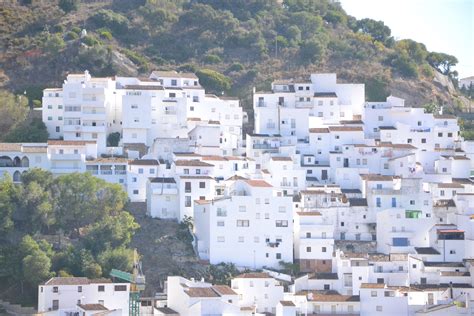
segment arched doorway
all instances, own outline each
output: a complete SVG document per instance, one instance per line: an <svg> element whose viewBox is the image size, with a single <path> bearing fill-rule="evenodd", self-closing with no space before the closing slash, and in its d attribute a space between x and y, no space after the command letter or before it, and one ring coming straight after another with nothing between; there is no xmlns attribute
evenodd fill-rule
<svg viewBox="0 0 474 316"><path fill-rule="evenodd" d="M22 158L21 161L21 166L24 167L29 167L29 161L28 156L27 158L26 156Z"/></svg>
<svg viewBox="0 0 474 316"><path fill-rule="evenodd" d="M13 162L13 166L16 167L21 167L21 160L18 156L14 158Z"/></svg>
<svg viewBox="0 0 474 316"><path fill-rule="evenodd" d="M13 182L20 182L21 180L21 174L18 170L14 172L13 177Z"/></svg>
<svg viewBox="0 0 474 316"><path fill-rule="evenodd" d="M1 156L0 159L0 167L11 167L13 166L13 162L11 158L7 156Z"/></svg>

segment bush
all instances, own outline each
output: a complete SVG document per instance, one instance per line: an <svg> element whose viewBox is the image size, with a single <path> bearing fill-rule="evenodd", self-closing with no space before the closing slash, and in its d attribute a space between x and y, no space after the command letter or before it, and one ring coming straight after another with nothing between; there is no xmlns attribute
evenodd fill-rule
<svg viewBox="0 0 474 316"><path fill-rule="evenodd" d="M196 74L198 77L200 82L204 87L208 91L213 93L220 94L229 90L230 90L232 82L231 79L220 73L216 71L209 69L200 69Z"/></svg>
<svg viewBox="0 0 474 316"><path fill-rule="evenodd" d="M430 79L434 77L434 71L432 67L429 64L425 63L420 66L420 69L423 76Z"/></svg>
<svg viewBox="0 0 474 316"><path fill-rule="evenodd" d="M398 51L398 52L391 54L388 59L390 64L394 69L396 71L402 76L408 78L418 78L418 72L417 65L409 58L407 53Z"/></svg>
<svg viewBox="0 0 474 316"><path fill-rule="evenodd" d="M240 63L236 63L232 64L228 69L228 72L238 72L244 70L244 66Z"/></svg>
<svg viewBox="0 0 474 316"><path fill-rule="evenodd" d="M71 32L73 32L77 34L78 35L80 35L82 31L81 28L77 27L73 27L71 30Z"/></svg>
<svg viewBox="0 0 474 316"><path fill-rule="evenodd" d="M79 38L79 35L76 33L72 31L71 31L67 33L65 37L66 40L75 40Z"/></svg>
<svg viewBox="0 0 474 316"><path fill-rule="evenodd" d="M120 135L121 136L119 132L115 132L108 135L107 140L107 146L113 147L117 147L119 143L120 139Z"/></svg>
<svg viewBox="0 0 474 316"><path fill-rule="evenodd" d="M91 19L97 26L102 27L106 27L110 29L114 34L121 34L126 33L129 29L129 20L124 16L118 13L116 13L110 10L99 10L96 14L91 17Z"/></svg>
<svg viewBox="0 0 474 316"><path fill-rule="evenodd" d="M41 108L42 106L42 101L40 100L33 100L32 103L33 103L33 107L36 108Z"/></svg>
<svg viewBox="0 0 474 316"><path fill-rule="evenodd" d="M300 50L300 54L301 58L304 63L317 63L321 61L324 54L325 49L323 45L319 40L315 39L310 39L312 40L305 41L301 46Z"/></svg>
<svg viewBox="0 0 474 316"><path fill-rule="evenodd" d="M23 122L12 130L6 135L4 140L7 142L11 142L15 143L22 142L47 142L49 135L46 126L42 120L38 118L34 118L31 122L27 120Z"/></svg>
<svg viewBox="0 0 474 316"><path fill-rule="evenodd" d="M62 37L58 34L53 34L55 35L50 35L49 37L44 44L44 50L48 53L52 55L55 55L59 53L65 46L66 45Z"/></svg>
<svg viewBox="0 0 474 316"><path fill-rule="evenodd" d="M91 35L88 35L83 38L82 37L82 42L88 46L91 47L97 45L99 45L101 42L95 37Z"/></svg>
<svg viewBox="0 0 474 316"><path fill-rule="evenodd" d="M212 54L209 54L204 57L204 62L210 64L217 64L221 62L222 61L220 57L216 55Z"/></svg>
<svg viewBox="0 0 474 316"><path fill-rule="evenodd" d="M99 33L100 37L104 39L111 40L113 39L113 36L110 31L106 30L101 30Z"/></svg>
<svg viewBox="0 0 474 316"><path fill-rule="evenodd" d="M79 5L79 0L59 0L59 7L66 13L77 10Z"/></svg>

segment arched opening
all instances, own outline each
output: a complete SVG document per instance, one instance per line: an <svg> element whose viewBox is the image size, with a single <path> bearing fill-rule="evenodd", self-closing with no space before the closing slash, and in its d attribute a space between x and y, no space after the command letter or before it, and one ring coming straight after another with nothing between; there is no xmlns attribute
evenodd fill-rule
<svg viewBox="0 0 474 316"><path fill-rule="evenodd" d="M11 167L13 166L13 162L11 158L7 156L1 156L0 159L0 167Z"/></svg>
<svg viewBox="0 0 474 316"><path fill-rule="evenodd" d="M16 167L21 167L21 159L19 157L15 157L13 161L13 166Z"/></svg>
<svg viewBox="0 0 474 316"><path fill-rule="evenodd" d="M13 181L16 182L20 182L21 180L21 174L18 170L14 172L13 177Z"/></svg>
<svg viewBox="0 0 474 316"><path fill-rule="evenodd" d="M29 161L28 156L27 158L26 156L22 158L21 161L21 166L24 167L29 167Z"/></svg>

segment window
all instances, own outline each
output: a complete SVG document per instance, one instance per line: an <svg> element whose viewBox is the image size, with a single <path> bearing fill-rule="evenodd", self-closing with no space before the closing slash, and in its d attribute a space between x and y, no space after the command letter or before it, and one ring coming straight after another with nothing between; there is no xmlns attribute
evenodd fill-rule
<svg viewBox="0 0 474 316"><path fill-rule="evenodd" d="M324 284L324 290L330 290L330 285L328 284Z"/></svg>
<svg viewBox="0 0 474 316"><path fill-rule="evenodd" d="M453 135L453 133L448 133L448 137L452 137Z"/></svg>
<svg viewBox="0 0 474 316"><path fill-rule="evenodd" d="M217 242L225 242L225 237L223 236L218 236L217 238Z"/></svg>
<svg viewBox="0 0 474 316"><path fill-rule="evenodd" d="M185 182L185 193L190 193L192 191L191 188L191 182Z"/></svg>
<svg viewBox="0 0 474 316"><path fill-rule="evenodd" d="M276 259L281 259L281 253L276 253Z"/></svg>
<svg viewBox="0 0 474 316"><path fill-rule="evenodd" d="M51 121L52 120L52 116L48 116L48 120Z"/></svg>
<svg viewBox="0 0 474 316"><path fill-rule="evenodd" d="M306 247L306 252L310 253L311 251L311 247Z"/></svg>
<svg viewBox="0 0 474 316"><path fill-rule="evenodd" d="M382 198L378 197L376 199L376 207L381 207L381 199Z"/></svg>
<svg viewBox="0 0 474 316"><path fill-rule="evenodd" d="M82 292L82 286L78 286L78 292Z"/></svg>
<svg viewBox="0 0 474 316"><path fill-rule="evenodd" d="M171 81L171 85L173 86L177 86L177 80L176 79L172 79Z"/></svg>
<svg viewBox="0 0 474 316"><path fill-rule="evenodd" d="M58 293L58 287L53 287L53 293Z"/></svg>
<svg viewBox="0 0 474 316"><path fill-rule="evenodd" d="M383 121L383 116L378 116L378 121Z"/></svg>
<svg viewBox="0 0 474 316"><path fill-rule="evenodd" d="M58 126L56 126L56 132L60 133L58 132L60 132L60 127Z"/></svg>
<svg viewBox="0 0 474 316"><path fill-rule="evenodd" d="M377 297L377 291L371 291L371 297Z"/></svg>
<svg viewBox="0 0 474 316"><path fill-rule="evenodd" d="M99 285L98 288L98 292L105 292L105 286L103 285Z"/></svg>
<svg viewBox="0 0 474 316"><path fill-rule="evenodd" d="M239 212L246 212L246 206L239 206Z"/></svg>
<svg viewBox="0 0 474 316"><path fill-rule="evenodd" d="M285 213L286 211L286 207L284 206L280 206L279 209L280 214L281 213Z"/></svg>
<svg viewBox="0 0 474 316"><path fill-rule="evenodd" d="M143 174L144 170L143 168L139 168L138 171L139 174Z"/></svg>
<svg viewBox="0 0 474 316"><path fill-rule="evenodd" d="M204 187L205 189L205 182L199 182L199 188L203 189Z"/></svg>
<svg viewBox="0 0 474 316"><path fill-rule="evenodd" d="M322 247L322 252L326 252L327 250L327 248L326 247Z"/></svg>
<svg viewBox="0 0 474 316"><path fill-rule="evenodd" d="M125 285L115 285L114 288L115 291L127 291L127 286Z"/></svg>
<svg viewBox="0 0 474 316"><path fill-rule="evenodd" d="M422 140L421 138L421 143L424 143L422 144L426 143L426 139L424 137Z"/></svg>
<svg viewBox="0 0 474 316"><path fill-rule="evenodd" d="M441 133L438 133L438 137L443 137L443 133L439 132Z"/></svg>
<svg viewBox="0 0 474 316"><path fill-rule="evenodd" d="M199 102L199 96L193 96L193 102Z"/></svg>
<svg viewBox="0 0 474 316"><path fill-rule="evenodd" d="M191 207L191 196L185 196L185 207Z"/></svg>
<svg viewBox="0 0 474 316"><path fill-rule="evenodd" d="M92 139L97 139L98 135L97 133L92 133Z"/></svg>
<svg viewBox="0 0 474 316"><path fill-rule="evenodd" d="M306 232L306 238L311 238L311 232Z"/></svg>
<svg viewBox="0 0 474 316"><path fill-rule="evenodd" d="M53 300L52 303L52 309L54 310L58 310L59 308L59 300Z"/></svg>
<svg viewBox="0 0 474 316"><path fill-rule="evenodd" d="M185 169L183 170L184 174L189 174L189 169Z"/></svg>
<svg viewBox="0 0 474 316"><path fill-rule="evenodd" d="M238 240L239 243L243 243L244 241L244 236L240 236L239 235Z"/></svg>
<svg viewBox="0 0 474 316"><path fill-rule="evenodd" d="M276 227L288 227L288 221L286 220L276 220Z"/></svg>
<svg viewBox="0 0 474 316"><path fill-rule="evenodd" d="M249 227L249 220L237 220L237 227Z"/></svg>
<svg viewBox="0 0 474 316"><path fill-rule="evenodd" d="M136 104L130 106L132 107L130 108L134 109L138 109L138 105L134 105Z"/></svg>
<svg viewBox="0 0 474 316"><path fill-rule="evenodd" d="M383 311L383 307L381 306L376 306L376 311L378 312L382 312Z"/></svg>

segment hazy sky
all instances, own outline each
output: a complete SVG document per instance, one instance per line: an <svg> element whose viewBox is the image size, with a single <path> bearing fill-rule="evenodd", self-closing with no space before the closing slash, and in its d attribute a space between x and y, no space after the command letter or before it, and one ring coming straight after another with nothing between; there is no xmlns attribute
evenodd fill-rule
<svg viewBox="0 0 474 316"><path fill-rule="evenodd" d="M359 19L368 17L377 20L381 20L391 28L393 36L397 39L409 38L425 44L428 50L448 53L457 57L460 62L456 68L460 78L474 75L474 0L339 0L347 13Z"/></svg>

